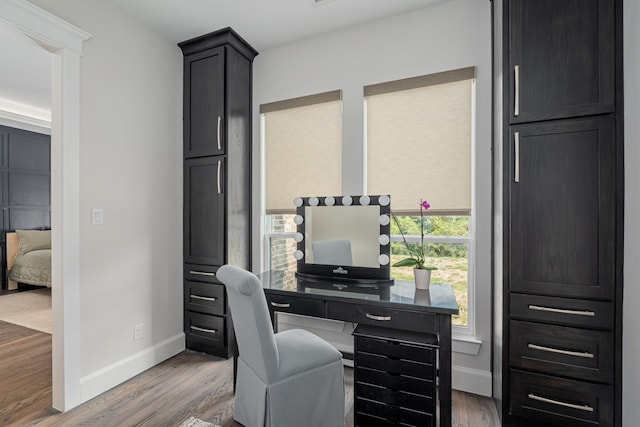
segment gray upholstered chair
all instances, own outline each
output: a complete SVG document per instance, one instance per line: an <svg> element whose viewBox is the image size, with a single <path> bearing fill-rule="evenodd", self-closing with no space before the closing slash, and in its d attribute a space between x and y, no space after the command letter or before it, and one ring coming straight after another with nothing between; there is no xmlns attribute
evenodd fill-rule
<svg viewBox="0 0 640 427"><path fill-rule="evenodd" d="M296 329L274 334L265 296L259 279L252 273L234 266L226 265L217 270L217 278L226 286L239 352L233 419L247 427L323 427L344 426L344 379L341 353L324 340L307 331Z"/></svg>

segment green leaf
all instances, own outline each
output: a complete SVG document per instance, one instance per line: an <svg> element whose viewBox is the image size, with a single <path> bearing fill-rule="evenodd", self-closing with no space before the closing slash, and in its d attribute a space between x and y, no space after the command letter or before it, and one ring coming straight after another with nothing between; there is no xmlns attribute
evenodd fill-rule
<svg viewBox="0 0 640 427"><path fill-rule="evenodd" d="M409 267L419 265L419 261L413 258L407 258L397 262L392 265L394 267Z"/></svg>

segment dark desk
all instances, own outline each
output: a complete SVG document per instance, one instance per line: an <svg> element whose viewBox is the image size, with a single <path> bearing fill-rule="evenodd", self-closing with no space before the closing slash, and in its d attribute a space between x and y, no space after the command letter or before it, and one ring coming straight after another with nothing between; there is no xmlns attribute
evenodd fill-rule
<svg viewBox="0 0 640 427"><path fill-rule="evenodd" d="M313 280L296 277L294 272L270 271L259 275L266 295L273 323L276 311L344 321L367 325L381 326L392 329L437 335L439 348L439 385L440 427L451 426L451 314L458 314L458 307L451 285L432 284L429 290L417 290L412 282L396 281L395 285L388 287L362 286L330 280Z"/></svg>

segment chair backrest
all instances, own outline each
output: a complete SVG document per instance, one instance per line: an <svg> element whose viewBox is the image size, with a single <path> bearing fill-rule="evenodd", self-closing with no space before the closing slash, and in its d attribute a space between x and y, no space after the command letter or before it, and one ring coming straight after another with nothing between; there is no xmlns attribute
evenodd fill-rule
<svg viewBox="0 0 640 427"><path fill-rule="evenodd" d="M312 243L313 257L313 262L317 264L323 264L345 266L352 266L352 255L351 244L349 240L328 240L326 241L317 241Z"/></svg>
<svg viewBox="0 0 640 427"><path fill-rule="evenodd" d="M259 279L253 274L243 269L229 265L224 265L218 269L216 276L226 287L232 317L239 351L239 357L257 373L267 383L276 376L279 363L276 343L266 299Z"/></svg>

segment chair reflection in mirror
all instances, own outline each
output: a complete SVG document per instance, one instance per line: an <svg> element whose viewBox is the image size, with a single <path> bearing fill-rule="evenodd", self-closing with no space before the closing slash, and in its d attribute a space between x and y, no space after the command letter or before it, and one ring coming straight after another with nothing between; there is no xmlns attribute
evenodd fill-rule
<svg viewBox="0 0 640 427"><path fill-rule="evenodd" d="M351 243L349 240L327 240L325 241L317 241L312 243L313 258L313 262L317 264L321 264L345 266L353 266Z"/></svg>

